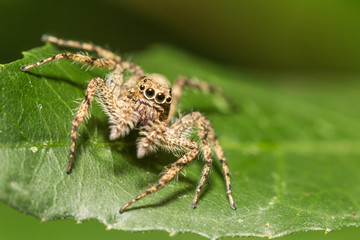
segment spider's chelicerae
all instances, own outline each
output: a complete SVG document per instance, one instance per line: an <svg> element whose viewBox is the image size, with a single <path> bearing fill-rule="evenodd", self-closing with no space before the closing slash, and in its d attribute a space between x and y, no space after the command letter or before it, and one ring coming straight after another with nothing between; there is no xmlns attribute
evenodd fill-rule
<svg viewBox="0 0 360 240"><path fill-rule="evenodd" d="M79 63L113 70L107 80L97 77L91 80L87 87L84 98L72 122L70 156L67 172L70 175L75 155L75 149L77 130L87 113L96 94L109 120L110 126L110 139L113 140L126 135L133 129L140 129L140 136L137 143L137 157L140 158L149 152L154 151L159 147L175 152L183 152L182 156L162 175L159 182L131 200L120 208L120 214L132 204L148 195L161 189L171 180L202 151L205 162L200 181L196 189L192 205L194 209L197 205L199 194L208 175L212 164L212 158L211 147L222 165L225 178L227 193L231 208L235 209L235 204L232 196L228 165L222 149L216 137L213 129L208 119L198 112L193 112L181 117L172 124L168 124L174 116L184 86L209 92L222 93L218 89L204 82L197 82L181 77L177 79L172 88L164 76L157 74L145 75L142 69L138 66L122 59L117 55L110 51L92 44L60 39L52 36L45 35L42 40L63 46L75 48L87 51L95 51L101 58L94 58L87 55L64 52L38 62L21 67L21 71L27 71L32 68L51 62L63 59L69 59ZM200 144L188 138L189 132L196 129L200 140ZM123 80L123 74L124 70L133 73L125 83Z"/></svg>

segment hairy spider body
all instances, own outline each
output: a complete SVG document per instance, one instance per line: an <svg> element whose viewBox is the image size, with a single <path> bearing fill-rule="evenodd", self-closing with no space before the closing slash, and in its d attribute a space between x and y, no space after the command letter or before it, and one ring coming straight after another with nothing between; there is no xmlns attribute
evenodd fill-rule
<svg viewBox="0 0 360 240"><path fill-rule="evenodd" d="M144 75L143 70L135 64L123 60L117 55L96 45L74 41L59 39L55 37L44 35L43 40L63 46L71 47L89 51L95 51L101 58L93 58L86 55L65 52L20 68L24 71L51 62L63 59L69 59L84 64L112 69L111 75L105 80L99 77L92 79L89 83L85 92L85 96L72 122L70 154L67 174L71 173L75 156L76 142L78 128L86 115L96 95L110 121L110 139L113 140L126 135L133 129L140 129L140 136L137 142L137 157L141 158L146 154L155 150L159 147L172 151L179 159L163 174L158 183L132 199L120 208L120 214L132 204L142 198L162 188L202 151L205 162L200 181L196 189L192 207L196 208L199 195L212 165L212 158L211 149L213 149L222 166L225 178L227 193L231 208L236 209L231 190L229 168L221 146L218 141L209 120L198 112L192 112L180 118L170 126L169 122L175 114L177 105L181 96L182 88L186 86L217 94L222 94L220 90L204 82L196 82L182 77L178 78L172 88L164 76L157 74ZM200 140L200 144L188 138L189 132L196 130ZM123 74L125 70L134 74L125 81Z"/></svg>
<svg viewBox="0 0 360 240"><path fill-rule="evenodd" d="M114 117L111 113L107 112L107 106L103 104L103 108L110 118L111 127L110 139L114 140L129 133L130 130L134 128L140 128L158 120L163 121L167 119L168 117L171 101L171 90L168 83L162 84L163 77L157 74L153 74L148 76L144 76L137 80L137 84L128 86L123 83L123 92L115 101L118 106L122 106L121 108L126 111L118 114Z"/></svg>

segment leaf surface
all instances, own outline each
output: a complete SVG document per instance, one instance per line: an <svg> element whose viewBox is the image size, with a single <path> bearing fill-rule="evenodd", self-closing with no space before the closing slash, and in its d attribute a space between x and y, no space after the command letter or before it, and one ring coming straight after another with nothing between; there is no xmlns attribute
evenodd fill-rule
<svg viewBox="0 0 360 240"><path fill-rule="evenodd" d="M208 237L215 238L226 236L258 236L277 237L294 232L323 229L329 231L343 226L360 226L360 174L360 132L359 83L349 80L345 85L335 81L308 83L303 86L290 85L291 81L284 81L280 84L263 81L274 77L239 73L167 46L155 46L145 51L134 54L134 61L148 72L155 72L163 74L173 81L180 75L199 78L222 88L238 105L238 110L233 110L219 97L186 91L181 101L180 110L185 113L195 110L203 112L211 121L227 156L231 173L233 194L237 205L237 210L230 209L220 164L216 160L209 180L203 190L197 209L192 209L191 204L204 162L199 158L184 169L176 181L172 181L164 189L139 201L123 214L118 213L119 208L132 198L157 182L163 169L177 159L169 153L159 152L141 159L136 158L136 131L122 139L112 142L108 139L109 131L106 117L97 104L93 104L90 121L80 127L74 172L69 176L65 173L70 145L70 130L74 112L78 105L75 100L82 98L87 82L95 76L104 76L107 72L103 70L82 71L81 67L68 61L57 62L33 69L28 73L20 72L20 66L57 54L59 50L48 44L24 53L24 59L5 65L0 66L0 180L0 199L22 211L44 220L68 218L80 221L91 219L97 219L111 229L140 230L161 229L171 233L192 232Z"/></svg>

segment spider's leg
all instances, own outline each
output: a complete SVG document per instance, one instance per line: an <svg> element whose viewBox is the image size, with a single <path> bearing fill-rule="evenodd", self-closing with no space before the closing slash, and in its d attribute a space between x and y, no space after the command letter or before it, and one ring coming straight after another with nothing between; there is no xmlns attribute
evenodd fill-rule
<svg viewBox="0 0 360 240"><path fill-rule="evenodd" d="M58 45L61 46L79 49L91 52L95 52L101 57L110 60L112 60L119 64L125 69L136 74L136 75L140 76L144 74L141 68L137 65L127 61L123 60L121 57L114 53L108 50L96 45L89 43L81 42L77 41L60 39L56 37L48 35L43 35L42 40L44 41L53 43Z"/></svg>
<svg viewBox="0 0 360 240"><path fill-rule="evenodd" d="M228 164L226 159L222 148L214 133L212 141L214 146L214 150L217 156L217 157L222 165L223 170L225 178L226 185L228 198L232 209L236 209L236 206L231 193L231 186L229 169Z"/></svg>
<svg viewBox="0 0 360 240"><path fill-rule="evenodd" d="M167 125L163 122L157 121L154 123L150 121L148 126L146 126L142 127L140 132L138 134L144 137L139 138L137 142L137 157L140 158L144 157L146 153L155 149L156 145L160 145L159 140L158 142L157 136L162 134L165 130Z"/></svg>
<svg viewBox="0 0 360 240"><path fill-rule="evenodd" d="M229 170L227 162L222 149L216 137L213 129L208 119L205 118L201 113L197 112L193 112L181 118L170 127L170 131L171 131L176 135L180 136L190 128L198 128L198 132L201 142L205 161L205 165L203 169L202 175L196 191L192 206L195 208L198 200L199 194L207 177L212 164L211 147L209 146L214 145L214 150L218 158L222 165L224 173L227 191L228 196L231 208L235 209L235 204L232 196Z"/></svg>
<svg viewBox="0 0 360 240"><path fill-rule="evenodd" d="M79 63L86 64L97 67L108 68L112 69L118 64L113 60L108 60L99 58L95 58L85 55L72 53L68 52L64 52L51 57L45 59L35 63L20 67L22 71L26 71L32 68L37 67L50 62L57 61L63 59L69 59Z"/></svg>
<svg viewBox="0 0 360 240"><path fill-rule="evenodd" d="M120 208L120 213L123 213L125 209L129 207L130 205L152 193L157 191L162 188L179 173L179 171L183 168L189 163L197 156L199 152L199 148L196 142L194 142L189 139L183 138L176 136L170 135L166 133L156 135L156 140L160 142L157 143L163 146L163 147L174 148L182 149L188 152L184 155L174 163L171 166L167 171L160 179L158 183L139 195L134 198L126 204Z"/></svg>
<svg viewBox="0 0 360 240"><path fill-rule="evenodd" d="M123 81L123 74L122 69L118 64L115 69L108 79L107 83L109 87L109 91L112 93L114 100L117 104L118 108L118 115L116 116L109 115L111 125L110 128L110 137L109 135L110 140L114 140L129 133L131 129L135 127L137 122L139 118L139 114L132 109L131 104L132 104L130 99L122 99L121 97L128 88ZM106 107L103 106L106 113Z"/></svg>
<svg viewBox="0 0 360 240"><path fill-rule="evenodd" d="M117 64L115 67L114 71L110 74L106 81L110 91L115 99L119 99L120 94L121 94L123 82L123 70L121 66Z"/></svg>
<svg viewBox="0 0 360 240"><path fill-rule="evenodd" d="M113 60L119 63L122 61L120 56L108 50L94 44L90 43L83 42L70 40L66 40L58 38L53 36L47 35L42 35L42 40L46 42L50 42L56 44L60 46L74 48L83 50L91 52L95 52L101 57L108 59Z"/></svg>
<svg viewBox="0 0 360 240"><path fill-rule="evenodd" d="M119 109L117 105L114 100L114 98L108 87L103 79L98 77L91 80L88 85L85 94L85 96L76 114L72 123L71 134L71 142L69 162L67 172L69 175L71 172L73 163L75 155L75 148L76 144L77 132L78 128L86 115L89 109L94 98L95 92L99 98L99 100L103 107L107 115L111 118L111 117L115 118L119 118L118 109Z"/></svg>
<svg viewBox="0 0 360 240"><path fill-rule="evenodd" d="M198 132L201 142L203 154L205 162L202 173L200 181L196 189L195 194L192 205L193 208L196 208L200 192L205 182L211 168L212 164L212 158L211 149L208 136L209 135L212 128L208 120L199 113L195 113L197 114L191 114L195 117L193 118L198 118L197 122L198 128Z"/></svg>
<svg viewBox="0 0 360 240"><path fill-rule="evenodd" d="M172 88L172 101L170 110L167 122L170 122L176 113L178 103L182 94L183 87L187 87L192 89L196 89L206 93L212 93L220 96L233 105L232 101L223 93L221 89L214 86L206 82L193 80L183 77L179 77L175 82Z"/></svg>

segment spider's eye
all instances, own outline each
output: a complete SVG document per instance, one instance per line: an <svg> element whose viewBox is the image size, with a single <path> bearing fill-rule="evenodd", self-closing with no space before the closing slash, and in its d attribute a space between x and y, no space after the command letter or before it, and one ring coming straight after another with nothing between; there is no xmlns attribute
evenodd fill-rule
<svg viewBox="0 0 360 240"><path fill-rule="evenodd" d="M166 98L166 101L167 103L171 103L172 98L171 97L167 97L169 98Z"/></svg>
<svg viewBox="0 0 360 240"><path fill-rule="evenodd" d="M164 103L165 99L165 95L164 94L160 92L160 93L157 94L155 100L157 103Z"/></svg>
<svg viewBox="0 0 360 240"><path fill-rule="evenodd" d="M147 89L145 92L145 96L149 99L153 98L155 94L155 90L151 88Z"/></svg>
<svg viewBox="0 0 360 240"><path fill-rule="evenodd" d="M145 90L145 86L144 85L140 85L139 89L141 90L139 91L144 91Z"/></svg>

